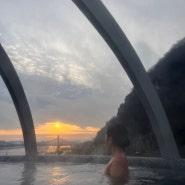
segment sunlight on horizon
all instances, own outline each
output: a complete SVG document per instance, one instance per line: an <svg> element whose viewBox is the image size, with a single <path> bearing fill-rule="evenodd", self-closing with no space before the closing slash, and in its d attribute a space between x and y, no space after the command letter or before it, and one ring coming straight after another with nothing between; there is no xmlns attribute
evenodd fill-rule
<svg viewBox="0 0 185 185"><path fill-rule="evenodd" d="M63 139L70 140L89 140L93 139L96 135L96 134L100 129L100 128L88 126L86 127L81 127L77 125L73 124L65 123L58 121L56 122L50 122L42 124L39 125L35 127L35 131L38 142L40 140L47 140L56 138L56 135L61 135L59 136ZM7 140L2 137L6 138L6 136L14 136L18 138L22 137L22 130L20 129L16 129L12 130L0 130L0 140Z"/></svg>

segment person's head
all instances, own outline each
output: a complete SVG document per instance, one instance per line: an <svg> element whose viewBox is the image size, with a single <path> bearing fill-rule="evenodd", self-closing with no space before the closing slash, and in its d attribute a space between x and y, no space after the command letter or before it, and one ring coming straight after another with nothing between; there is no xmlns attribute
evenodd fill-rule
<svg viewBox="0 0 185 185"><path fill-rule="evenodd" d="M129 146L130 142L128 138L128 134L127 130L124 125L118 122L116 118L115 118L108 124L106 132L106 141L109 145L113 145L118 147L125 151L125 148Z"/></svg>

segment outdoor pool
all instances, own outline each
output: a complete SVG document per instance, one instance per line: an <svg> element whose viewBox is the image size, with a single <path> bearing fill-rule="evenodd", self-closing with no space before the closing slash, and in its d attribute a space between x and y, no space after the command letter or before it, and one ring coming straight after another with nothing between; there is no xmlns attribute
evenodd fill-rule
<svg viewBox="0 0 185 185"><path fill-rule="evenodd" d="M109 179L102 173L105 167L105 164L84 163L82 164L77 163L55 162L39 162L35 163L23 162L0 162L0 185L109 185L110 183ZM130 167L130 177L128 185L185 185L185 174L184 170L177 170L163 169L143 167Z"/></svg>

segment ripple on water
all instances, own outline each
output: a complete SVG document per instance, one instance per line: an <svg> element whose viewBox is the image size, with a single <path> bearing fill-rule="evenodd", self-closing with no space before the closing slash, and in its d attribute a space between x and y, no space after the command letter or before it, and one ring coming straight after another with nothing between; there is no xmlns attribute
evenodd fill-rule
<svg viewBox="0 0 185 185"><path fill-rule="evenodd" d="M29 163L6 163L0 162L0 185L61 185L106 185L110 184L109 179L103 175L103 171L106 166L103 164L73 164L57 162L53 163L35 163L37 164ZM127 185L185 185L185 172L182 170L174 171L174 170L143 168L145 167L130 167L130 178Z"/></svg>

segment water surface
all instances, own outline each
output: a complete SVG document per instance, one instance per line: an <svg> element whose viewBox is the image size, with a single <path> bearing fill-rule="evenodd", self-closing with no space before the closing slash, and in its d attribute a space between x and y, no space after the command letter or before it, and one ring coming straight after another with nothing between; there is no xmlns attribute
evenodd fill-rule
<svg viewBox="0 0 185 185"><path fill-rule="evenodd" d="M102 164L74 164L58 162L52 163L10 163L0 162L0 185L110 185L110 181L108 177L104 176L102 173L106 165ZM126 185L185 185L185 171L179 171L160 169L155 169L140 167L130 167L130 177L129 181Z"/></svg>

